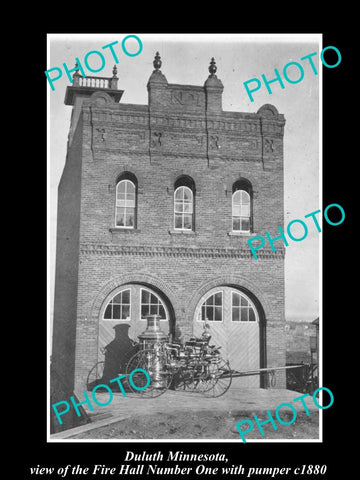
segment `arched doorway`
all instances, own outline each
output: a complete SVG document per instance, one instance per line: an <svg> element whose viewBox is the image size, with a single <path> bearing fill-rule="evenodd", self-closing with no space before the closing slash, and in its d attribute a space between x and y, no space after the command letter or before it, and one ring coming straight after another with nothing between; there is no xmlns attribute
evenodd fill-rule
<svg viewBox="0 0 360 480"><path fill-rule="evenodd" d="M230 361L230 366L233 370L244 371L258 369L264 366L264 325L262 312L253 296L239 287L224 285L210 289L199 301L196 308L193 323L193 331L195 336L201 336L205 320L210 326L210 332L212 336L210 343L222 346L222 356ZM243 387L256 388L262 386L259 375L242 377L238 383Z"/></svg>
<svg viewBox="0 0 360 480"><path fill-rule="evenodd" d="M145 331L147 324L147 315L161 315L160 326L165 334L173 333L175 329L175 320L172 306L166 296L156 288L147 284L133 283L128 283L117 287L108 294L104 300L100 309L99 322L98 345L98 361L104 360L104 348L115 340L117 344L117 348L121 351L122 347L118 343L123 343L125 349L129 347L131 340L138 342L138 335Z"/></svg>

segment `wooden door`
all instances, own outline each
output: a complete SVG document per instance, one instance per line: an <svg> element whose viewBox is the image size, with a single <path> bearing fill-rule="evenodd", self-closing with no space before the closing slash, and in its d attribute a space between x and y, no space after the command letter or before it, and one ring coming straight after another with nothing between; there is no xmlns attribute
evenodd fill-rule
<svg viewBox="0 0 360 480"><path fill-rule="evenodd" d="M260 344L259 315L251 299L241 291L227 286L223 286L211 290L201 299L195 313L193 332L195 336L200 336L203 330L204 320L210 325L211 338L210 343L221 346L222 357L229 360L231 369L239 371L255 370L260 368ZM235 382L238 386L255 388L260 386L260 379L259 375L243 377Z"/></svg>

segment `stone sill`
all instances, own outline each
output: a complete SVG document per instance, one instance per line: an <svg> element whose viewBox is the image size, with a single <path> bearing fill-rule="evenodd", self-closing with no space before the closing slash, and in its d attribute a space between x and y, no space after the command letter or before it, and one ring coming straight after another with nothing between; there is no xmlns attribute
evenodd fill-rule
<svg viewBox="0 0 360 480"><path fill-rule="evenodd" d="M123 234L132 234L138 233L142 232L138 229L127 228L123 228L117 227L119 228L114 227L109 229L109 232L113 234L113 233L118 234L118 233Z"/></svg>
<svg viewBox="0 0 360 480"><path fill-rule="evenodd" d="M169 235L181 235L192 236L196 236L197 234L197 233L191 230L170 230L168 231Z"/></svg>
<svg viewBox="0 0 360 480"><path fill-rule="evenodd" d="M246 232L235 232L231 231L226 233L228 234L226 235L233 237L254 237L257 235L254 233L250 232L244 233Z"/></svg>

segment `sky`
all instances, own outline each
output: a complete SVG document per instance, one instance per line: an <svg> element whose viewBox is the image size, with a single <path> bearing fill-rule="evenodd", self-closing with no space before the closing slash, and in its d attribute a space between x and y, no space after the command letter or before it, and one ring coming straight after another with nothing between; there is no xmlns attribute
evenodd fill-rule
<svg viewBox="0 0 360 480"><path fill-rule="evenodd" d="M46 69L58 67L63 71L62 77L54 83L54 92L47 84L48 154L48 291L51 316L53 303L56 230L57 189L65 162L67 142L72 107L64 104L66 87L71 84L62 67L64 62L72 70L77 56L82 64L87 53L93 50L104 52L105 67L96 74L84 69L88 75L111 77L115 61L109 49L101 49L107 44L118 41L114 48L119 61L117 65L118 88L125 91L120 103L147 104L147 82L153 70L154 54L159 51L162 62L161 70L170 83L196 85L202 86L209 75L208 68L210 60L214 56L217 67L216 75L224 85L222 100L222 110L256 113L261 106L267 103L274 105L286 118L284 138L285 226L292 220L301 219L308 224L308 236L301 242L289 242L285 257L285 320L311 321L319 316L321 285L321 237L312 222L304 220L305 215L321 208L321 124L321 64L318 57L322 47L322 36L318 34L287 35L240 35L144 34L134 32L107 34L48 34L48 56ZM285 89L281 88L278 82L271 84L272 94L264 87L253 93L254 102L250 101L243 84L253 78L260 78L263 73L269 81L275 77L274 68L281 73L288 62L299 62L303 67L305 77L298 83L289 83L284 79ZM135 56L125 55L121 48L121 42L127 35L135 35L141 39L142 47L140 54ZM129 53L136 53L140 47L135 39L129 39L125 44ZM300 74L296 66L290 66L287 71L289 78L296 80ZM90 66L94 69L101 67L97 54L88 57ZM316 76L309 62L300 58L317 51L312 58L318 72ZM293 234L301 236L301 232L294 229Z"/></svg>

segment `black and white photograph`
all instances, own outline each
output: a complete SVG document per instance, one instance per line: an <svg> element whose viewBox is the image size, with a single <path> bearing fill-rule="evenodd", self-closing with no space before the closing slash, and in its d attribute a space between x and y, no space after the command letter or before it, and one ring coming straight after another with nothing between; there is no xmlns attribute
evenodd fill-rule
<svg viewBox="0 0 360 480"><path fill-rule="evenodd" d="M46 303L22 333L26 348L20 355L33 368L28 376L26 411L28 443L22 462L23 478L42 478L183 477L303 478L307 477L336 478L350 470L350 454L333 455L334 446L349 443L353 426L353 386L347 379L356 372L354 317L350 310L350 287L354 282L344 268L354 265L355 241L347 229L353 227L350 147L356 138L351 114L357 110L350 94L353 55L344 35L329 27L265 33L259 28L244 34L239 27L231 33L164 33L118 30L78 33L76 29L49 29L42 35L36 79L44 105L34 109L33 137L43 149L43 160L32 163L31 188L40 197L37 222L44 206L44 225L36 232L33 216L29 215L35 248L29 251L33 279L28 308L32 308L42 285L36 277L44 273ZM46 267L42 270L40 262L45 244Z"/></svg>
<svg viewBox="0 0 360 480"><path fill-rule="evenodd" d="M320 206L320 119L321 35L220 35L215 39L205 35L140 35L48 36L49 58L50 212L51 300L50 439L155 440L233 441L321 440L319 396L321 318L320 313L320 235L323 215Z"/></svg>

